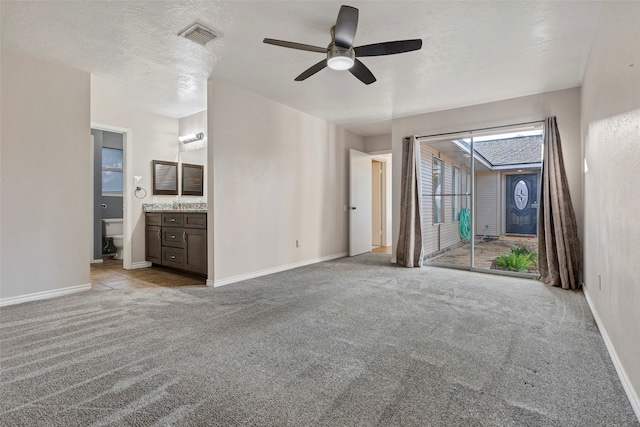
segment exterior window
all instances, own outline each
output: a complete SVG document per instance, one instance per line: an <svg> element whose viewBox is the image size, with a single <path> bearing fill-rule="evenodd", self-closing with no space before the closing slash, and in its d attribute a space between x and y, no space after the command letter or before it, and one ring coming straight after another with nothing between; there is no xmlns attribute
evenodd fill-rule
<svg viewBox="0 0 640 427"><path fill-rule="evenodd" d="M444 182L444 164L442 160L434 157L433 160L432 182L433 188L433 224L442 223L444 220L444 201L442 197L442 194Z"/></svg>
<svg viewBox="0 0 640 427"><path fill-rule="evenodd" d="M466 173L466 208L469 209L470 207L470 203L471 185L471 177L470 173Z"/></svg>
<svg viewBox="0 0 640 427"><path fill-rule="evenodd" d="M459 221L460 213L461 198L460 173L459 169L457 167L453 167L452 170L453 192L453 213L452 217L453 221Z"/></svg>
<svg viewBox="0 0 640 427"><path fill-rule="evenodd" d="M123 191L123 150L110 148L102 148L102 192L111 194L116 193L121 194Z"/></svg>

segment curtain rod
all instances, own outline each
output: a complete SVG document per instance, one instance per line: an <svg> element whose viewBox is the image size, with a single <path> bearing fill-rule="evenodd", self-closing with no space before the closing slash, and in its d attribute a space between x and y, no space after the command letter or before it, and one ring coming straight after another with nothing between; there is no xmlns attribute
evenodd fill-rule
<svg viewBox="0 0 640 427"><path fill-rule="evenodd" d="M499 126L495 126L482 128L477 128L470 130L466 130L437 134L416 136L416 139L424 138L428 138L452 135L466 133L471 133L475 131L480 131L497 129L513 127L528 125L535 124L543 124L545 120L538 120L534 121L512 124Z"/></svg>

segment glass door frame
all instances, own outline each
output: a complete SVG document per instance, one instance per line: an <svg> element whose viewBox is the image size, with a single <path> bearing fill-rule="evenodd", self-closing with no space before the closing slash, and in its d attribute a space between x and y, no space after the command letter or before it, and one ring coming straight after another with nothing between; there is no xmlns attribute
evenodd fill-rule
<svg viewBox="0 0 640 427"><path fill-rule="evenodd" d="M470 234L469 245L470 249L469 262L468 266L458 265L434 261L423 261L423 265L465 270L475 272L514 277L522 278L537 279L539 274L475 267L476 225L477 216L475 198L476 200L476 153L474 145L475 138L482 136L505 134L505 133L522 131L544 129L544 120L501 126L482 128L472 130L431 135L416 137L418 144L451 140L469 139L470 150L469 165L470 182L466 182L469 190L469 201L467 205L470 212ZM540 190L540 185L538 185L538 194ZM540 162L544 162L543 158Z"/></svg>

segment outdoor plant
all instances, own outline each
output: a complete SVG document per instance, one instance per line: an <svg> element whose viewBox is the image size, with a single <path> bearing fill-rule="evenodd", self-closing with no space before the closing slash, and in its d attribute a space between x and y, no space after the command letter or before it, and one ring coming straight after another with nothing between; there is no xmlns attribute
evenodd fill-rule
<svg viewBox="0 0 640 427"><path fill-rule="evenodd" d="M515 247L511 249L511 252L520 255L528 255L535 266L537 264L538 254L536 245L530 242L526 242L520 241L516 243Z"/></svg>
<svg viewBox="0 0 640 427"><path fill-rule="evenodd" d="M534 264L531 253L525 254L520 253L516 251L516 248L514 248L507 254L503 254L496 258L496 265L502 269L510 271L526 271L531 269Z"/></svg>

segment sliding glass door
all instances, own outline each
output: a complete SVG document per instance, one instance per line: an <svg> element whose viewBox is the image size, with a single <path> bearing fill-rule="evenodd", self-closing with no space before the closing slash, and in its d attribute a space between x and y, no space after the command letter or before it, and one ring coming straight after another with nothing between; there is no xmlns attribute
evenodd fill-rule
<svg viewBox="0 0 640 427"><path fill-rule="evenodd" d="M536 123L523 127L475 131L438 137L420 137L422 200L422 224L425 264L430 265L488 271L503 274L529 275L537 273L537 223L539 184L542 161L542 127Z"/></svg>
<svg viewBox="0 0 640 427"><path fill-rule="evenodd" d="M471 211L470 183L471 171L470 140L466 138L447 138L429 140L421 143L420 149L421 157L422 203L422 224L425 261L430 264L469 269L471 260L469 240Z"/></svg>

